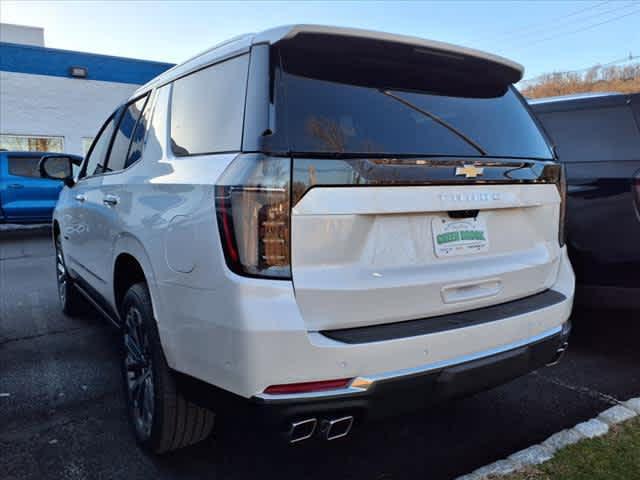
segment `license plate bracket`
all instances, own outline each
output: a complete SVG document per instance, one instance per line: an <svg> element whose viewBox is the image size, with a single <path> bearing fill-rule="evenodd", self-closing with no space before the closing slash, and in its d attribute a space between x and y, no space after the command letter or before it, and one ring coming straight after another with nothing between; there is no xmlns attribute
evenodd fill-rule
<svg viewBox="0 0 640 480"><path fill-rule="evenodd" d="M436 257L448 257L475 254L489 251L489 240L488 231L485 218L479 215L473 218L455 219L443 216L434 217L432 221L432 227L434 250Z"/></svg>

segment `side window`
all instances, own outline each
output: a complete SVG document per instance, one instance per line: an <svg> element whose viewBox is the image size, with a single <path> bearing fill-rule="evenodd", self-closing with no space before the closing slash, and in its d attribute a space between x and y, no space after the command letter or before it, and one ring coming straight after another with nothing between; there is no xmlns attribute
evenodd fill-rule
<svg viewBox="0 0 640 480"><path fill-rule="evenodd" d="M105 171L110 172L116 171L124 169L127 162L127 155L138 124L138 121L148 99L148 94L128 104L120 117L120 118Z"/></svg>
<svg viewBox="0 0 640 480"><path fill-rule="evenodd" d="M104 172L104 168L107 151L114 131L114 115L112 115L103 126L90 149L83 168L80 175L80 178L87 177Z"/></svg>
<svg viewBox="0 0 640 480"><path fill-rule="evenodd" d="M540 120L558 148L559 160L571 162L621 160L628 160L634 158L640 150L640 138L631 109L627 106L587 109L539 114Z"/></svg>
<svg viewBox="0 0 640 480"><path fill-rule="evenodd" d="M150 116L152 106L153 98L149 95L145 105L143 106L142 114L139 119L134 132L127 156L127 159L125 163L124 168L128 167L137 161L142 157L142 153Z"/></svg>
<svg viewBox="0 0 640 480"><path fill-rule="evenodd" d="M235 151L241 150L241 143L245 96L248 71L248 55L243 55L200 70L175 81L173 85L171 105L171 145L173 153L178 156Z"/></svg>
<svg viewBox="0 0 640 480"><path fill-rule="evenodd" d="M40 158L38 157L24 157L8 156L8 170L10 175L34 178L40 178L38 166Z"/></svg>

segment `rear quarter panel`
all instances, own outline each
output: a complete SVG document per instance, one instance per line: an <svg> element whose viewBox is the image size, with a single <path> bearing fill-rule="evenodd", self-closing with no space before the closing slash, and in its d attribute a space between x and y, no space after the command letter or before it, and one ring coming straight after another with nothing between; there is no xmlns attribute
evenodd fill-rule
<svg viewBox="0 0 640 480"><path fill-rule="evenodd" d="M132 255L141 264L148 282L160 335L168 362L174 368L179 367L181 358L189 357L193 342L200 335L194 327L200 320L190 317L192 309L183 307L181 295L197 291L196 300L210 304L215 291L224 280L224 260L220 246L215 213L214 186L218 178L236 154L205 155L190 157L174 157L169 147L165 108L157 109L160 102L168 102L167 92L159 92L155 108L160 113L154 114L147 136L142 160L120 173L104 175L102 185L103 194L115 194L120 200L117 206L118 226L112 234L109 256L112 260L111 279L118 255L125 253ZM108 300L115 309L115 296L112 292Z"/></svg>

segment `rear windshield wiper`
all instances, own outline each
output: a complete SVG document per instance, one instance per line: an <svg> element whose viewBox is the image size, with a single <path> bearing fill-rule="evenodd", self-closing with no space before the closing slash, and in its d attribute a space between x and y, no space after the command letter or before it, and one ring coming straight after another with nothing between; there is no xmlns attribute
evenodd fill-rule
<svg viewBox="0 0 640 480"><path fill-rule="evenodd" d="M480 153L481 155L486 156L487 152L477 143L472 139L436 115L417 106L387 90L382 89L378 90L383 94L424 115L447 129L470 145Z"/></svg>

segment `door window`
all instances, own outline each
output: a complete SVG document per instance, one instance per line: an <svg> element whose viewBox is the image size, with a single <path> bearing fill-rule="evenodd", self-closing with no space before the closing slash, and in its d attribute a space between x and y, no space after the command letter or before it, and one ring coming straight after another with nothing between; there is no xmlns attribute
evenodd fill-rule
<svg viewBox="0 0 640 480"><path fill-rule="evenodd" d="M128 104L120 118L109 156L109 160L105 170L109 172L118 171L124 169L126 165L133 163L128 161L128 156L132 140L141 135L144 136L144 127L142 127L142 132L138 131L139 121L141 114L144 109L148 99L148 94Z"/></svg>
<svg viewBox="0 0 640 480"><path fill-rule="evenodd" d="M83 137L82 140L82 150L83 156L86 156L94 140L94 137Z"/></svg>
<svg viewBox="0 0 640 480"><path fill-rule="evenodd" d="M88 155L85 159L83 170L81 171L80 178L88 177L97 174L103 173L107 153L110 142L113 135L114 125L114 118L115 114L111 114L113 115L106 121L95 140L89 151Z"/></svg>
<svg viewBox="0 0 640 480"><path fill-rule="evenodd" d="M40 178L40 175L38 166L40 158L38 157L26 157L8 156L8 169L10 175L34 178Z"/></svg>

